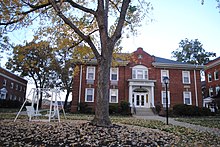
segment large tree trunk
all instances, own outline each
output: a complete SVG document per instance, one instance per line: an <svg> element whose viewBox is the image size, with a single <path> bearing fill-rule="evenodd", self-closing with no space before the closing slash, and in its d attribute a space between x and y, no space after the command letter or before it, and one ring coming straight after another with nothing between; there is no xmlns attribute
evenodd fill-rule
<svg viewBox="0 0 220 147"><path fill-rule="evenodd" d="M101 59L99 60L98 61L99 68L98 69L98 82L96 94L96 99L95 116L93 120L92 119L92 124L95 125L100 126L107 127L111 126L111 121L109 117L109 84L110 70L112 58L112 51L110 51L106 53L101 54L103 55Z"/></svg>
<svg viewBox="0 0 220 147"><path fill-rule="evenodd" d="M64 109L68 108L67 107L67 103L70 92L70 89L67 89L67 91L64 104Z"/></svg>

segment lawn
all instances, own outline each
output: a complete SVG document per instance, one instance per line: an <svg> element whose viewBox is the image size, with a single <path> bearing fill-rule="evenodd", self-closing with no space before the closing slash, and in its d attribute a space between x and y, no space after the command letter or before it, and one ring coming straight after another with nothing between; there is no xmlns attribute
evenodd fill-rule
<svg viewBox="0 0 220 147"><path fill-rule="evenodd" d="M216 128L220 129L220 116L210 116L208 117L192 117L176 118L175 120L189 123L197 125L199 125L212 128Z"/></svg>
<svg viewBox="0 0 220 147"><path fill-rule="evenodd" d="M121 126L121 125L136 126L143 127L143 129L138 129L136 130L137 132L142 131L146 128L147 129L151 129L147 132L149 137L154 136L154 139L156 136L155 142L161 142L161 140L166 142L168 140L169 142L169 138L170 136L172 140L178 140L173 144L168 146L202 146L218 146L220 147L220 138L217 136L212 135L208 133L194 131L194 130L187 128L170 125L166 125L162 122L160 121L150 120L136 119L132 117L116 116L111 116L112 123ZM72 114L67 114L67 120L64 120L62 116L61 118L64 125L68 126L71 121L81 120L88 121L92 120L93 116L94 115ZM13 120L16 114L14 113L0 113L0 120L8 121L12 121L13 123ZM23 115L24 116L19 116L18 120L12 125L18 124L18 129L19 127L20 122L22 122L24 127L27 123L28 125L27 116ZM209 118L203 119L203 124L211 124L210 120L213 120L213 118ZM3 129L7 126L0 126L0 129ZM216 122L216 127L220 125ZM126 132L125 136L130 134ZM41 126L45 128L45 124ZM129 133L133 133L136 131L132 131ZM216 121L220 119L216 118ZM54 121L52 124L56 124ZM123 132L121 129L119 132ZM185 121L183 118L180 119ZM177 137L174 139L173 136ZM108 130L107 132L112 132ZM97 139L100 141L100 138ZM160 145L163 146L167 146L165 145ZM39 128L39 123L38 126Z"/></svg>

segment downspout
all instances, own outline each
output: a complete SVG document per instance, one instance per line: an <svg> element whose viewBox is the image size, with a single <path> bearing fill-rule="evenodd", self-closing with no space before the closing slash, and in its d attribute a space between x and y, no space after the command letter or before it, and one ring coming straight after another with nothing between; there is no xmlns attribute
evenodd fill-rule
<svg viewBox="0 0 220 147"><path fill-rule="evenodd" d="M79 91L78 104L80 104L81 100L81 95L82 81L82 65L80 65L80 80L79 87ZM78 107L78 112L80 109L80 107Z"/></svg>
<svg viewBox="0 0 220 147"><path fill-rule="evenodd" d="M196 70L195 69L197 68L197 64L196 67L194 70L194 78L195 90L196 104L197 107L198 105L198 93L197 86L197 82L196 79L197 81L196 74Z"/></svg>

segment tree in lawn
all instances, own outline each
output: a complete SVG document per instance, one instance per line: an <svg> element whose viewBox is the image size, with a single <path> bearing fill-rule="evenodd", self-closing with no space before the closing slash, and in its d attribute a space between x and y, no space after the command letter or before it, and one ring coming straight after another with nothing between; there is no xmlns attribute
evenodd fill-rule
<svg viewBox="0 0 220 147"><path fill-rule="evenodd" d="M51 81L51 77L53 76L52 62L52 61L54 57L52 52L53 48L50 47L48 42L44 42L42 41L38 43L33 42L27 43L23 47L22 45L18 45L13 48L13 57L9 59L7 63L6 64L6 68L11 70L12 72L16 72L20 73L20 76L25 77L29 77L33 80L36 87L37 88L45 88L46 85L48 85L48 81ZM40 93L39 108L41 108L42 97L42 93Z"/></svg>
<svg viewBox="0 0 220 147"><path fill-rule="evenodd" d="M203 45L198 39L192 40L189 41L187 38L185 40L181 40L179 44L179 48L172 52L172 57L175 58L176 58L176 60L180 62L184 62L194 64L203 65L209 62L209 58L211 57L215 57L216 55L216 53L210 52L206 52L204 48L203 49Z"/></svg>
<svg viewBox="0 0 220 147"><path fill-rule="evenodd" d="M0 3L2 9L1 14L2 18L0 24L12 29L25 26L30 25L37 16L39 16L40 21L38 21L42 26L42 22L48 23L49 19L52 23L51 24L64 22L69 27L69 31L78 35L92 50L98 62L99 67L98 70L98 79L95 116L92 121L93 125L106 126L112 125L109 116L109 93L109 77L112 60L112 56L115 45L120 38L123 32L123 28L128 32L135 32L135 27L139 26L144 17L152 7L149 3L142 1L137 1L133 3L129 0L92 0L84 1L62 0L38 0L34 1L24 0L21 1L13 0L9 3L4 1ZM59 31L57 28L54 32Z"/></svg>

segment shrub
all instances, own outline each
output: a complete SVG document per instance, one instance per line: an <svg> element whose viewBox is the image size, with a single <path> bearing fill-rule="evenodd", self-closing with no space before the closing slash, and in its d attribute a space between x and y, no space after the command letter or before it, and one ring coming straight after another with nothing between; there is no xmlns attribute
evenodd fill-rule
<svg viewBox="0 0 220 147"><path fill-rule="evenodd" d="M121 101L120 106L120 113L123 115L131 115L130 104L130 103L125 101Z"/></svg>
<svg viewBox="0 0 220 147"><path fill-rule="evenodd" d="M189 105L183 104L176 104L178 105L174 105L173 108L173 115L180 116L205 116L212 115L211 111L209 110L211 109L205 108L200 108L196 106Z"/></svg>
<svg viewBox="0 0 220 147"><path fill-rule="evenodd" d="M80 113L91 114L93 113L92 108L89 107L87 103L83 102L81 103L79 103L79 111Z"/></svg>
<svg viewBox="0 0 220 147"><path fill-rule="evenodd" d="M0 108L20 108L22 104L23 103L17 100L0 100Z"/></svg>
<svg viewBox="0 0 220 147"><path fill-rule="evenodd" d="M109 104L109 114L117 114L119 112L118 105L119 104Z"/></svg>

